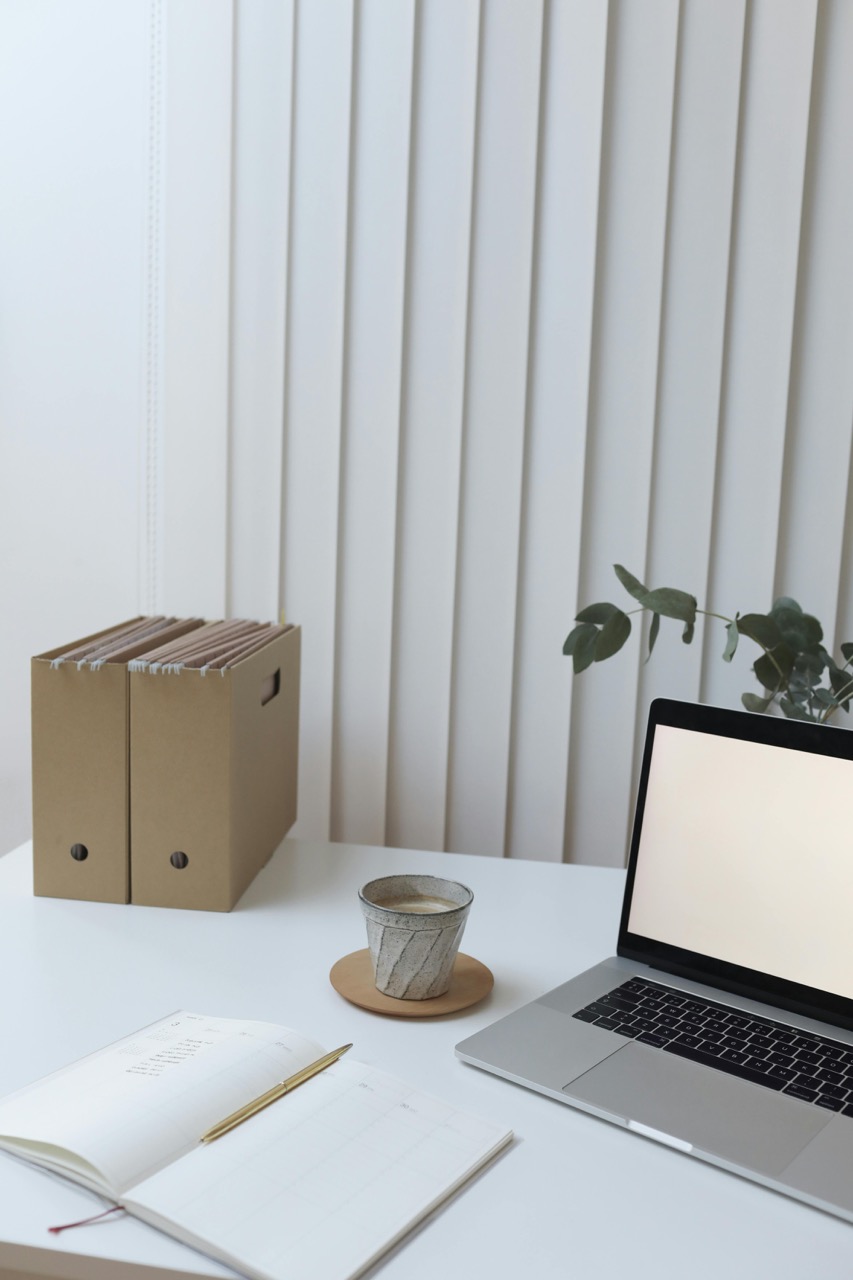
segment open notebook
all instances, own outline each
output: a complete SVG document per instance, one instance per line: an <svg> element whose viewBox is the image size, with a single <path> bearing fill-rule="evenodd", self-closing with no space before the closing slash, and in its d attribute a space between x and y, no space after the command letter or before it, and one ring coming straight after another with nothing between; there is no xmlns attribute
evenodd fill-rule
<svg viewBox="0 0 853 1280"><path fill-rule="evenodd" d="M323 1047L294 1031L270 1024L178 1012L1 1100L0 1147L99 1192L135 1216L247 1275L262 1280L341 1280L358 1275L510 1141L511 1131L463 1112L365 1064L342 1059L216 1141L201 1146L200 1136L242 1105L323 1055Z"/></svg>

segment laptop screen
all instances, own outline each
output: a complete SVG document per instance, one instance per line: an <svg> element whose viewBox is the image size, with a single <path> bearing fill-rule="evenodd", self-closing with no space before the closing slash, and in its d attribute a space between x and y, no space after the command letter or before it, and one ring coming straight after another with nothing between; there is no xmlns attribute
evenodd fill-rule
<svg viewBox="0 0 853 1280"><path fill-rule="evenodd" d="M660 700L653 704L640 787L619 945L619 953L820 1017L853 1025L853 734L846 730Z"/></svg>

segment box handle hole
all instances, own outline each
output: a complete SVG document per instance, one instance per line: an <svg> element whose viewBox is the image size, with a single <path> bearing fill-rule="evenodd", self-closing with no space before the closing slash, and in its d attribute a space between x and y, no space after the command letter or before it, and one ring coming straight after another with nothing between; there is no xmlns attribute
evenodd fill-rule
<svg viewBox="0 0 853 1280"><path fill-rule="evenodd" d="M170 862L173 867L177 869L184 869L188 864L189 859L184 851L174 851L170 857Z"/></svg>
<svg viewBox="0 0 853 1280"><path fill-rule="evenodd" d="M88 857L88 848L84 845L80 843L76 843L71 846L70 852L71 856L75 861L82 862Z"/></svg>
<svg viewBox="0 0 853 1280"><path fill-rule="evenodd" d="M280 667L271 675L263 679L261 683L261 705L265 705L278 695L280 688Z"/></svg>

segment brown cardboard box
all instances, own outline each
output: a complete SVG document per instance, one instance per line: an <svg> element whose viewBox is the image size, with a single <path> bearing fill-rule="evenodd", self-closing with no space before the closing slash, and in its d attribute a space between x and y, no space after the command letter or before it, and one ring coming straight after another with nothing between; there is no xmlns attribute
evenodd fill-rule
<svg viewBox="0 0 853 1280"><path fill-rule="evenodd" d="M118 629L114 626L31 659L34 887L35 895L117 902L129 902L129 735L127 659L151 647L150 638L123 652L123 661L107 661L98 671L69 660L53 670L50 660ZM167 635L179 635L199 625L198 619L172 625Z"/></svg>
<svg viewBox="0 0 853 1280"><path fill-rule="evenodd" d="M178 673L130 672L130 803L131 901L140 904L229 911L295 821L298 747L300 628L293 627L231 668L206 672L186 668Z"/></svg>

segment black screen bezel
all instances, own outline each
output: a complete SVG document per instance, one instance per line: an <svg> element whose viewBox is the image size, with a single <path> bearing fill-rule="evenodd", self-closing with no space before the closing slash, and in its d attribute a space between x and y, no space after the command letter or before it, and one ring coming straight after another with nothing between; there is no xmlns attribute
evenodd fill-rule
<svg viewBox="0 0 853 1280"><path fill-rule="evenodd" d="M806 986L629 932L628 927L655 733L659 725L663 725L853 761L853 734L848 729L659 698L651 703L629 855L626 886L617 944L618 955L688 979L711 984L722 989L799 1014L825 1021L846 1029L853 1029L853 999Z"/></svg>

